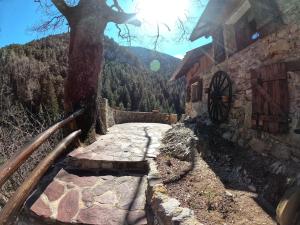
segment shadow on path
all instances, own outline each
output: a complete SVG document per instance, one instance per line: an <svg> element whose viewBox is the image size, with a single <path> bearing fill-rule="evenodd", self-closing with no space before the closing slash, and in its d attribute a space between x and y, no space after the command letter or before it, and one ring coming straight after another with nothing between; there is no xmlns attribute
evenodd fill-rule
<svg viewBox="0 0 300 225"><path fill-rule="evenodd" d="M143 177L140 177L136 188L131 202L128 208L123 225L131 225L138 224L138 223L146 218L146 215L142 217L138 218L133 221L130 221L129 215L130 217L130 212L132 209L139 194L141 190L142 180L143 182ZM147 127L144 127L145 137L147 138L147 142L145 148L144 154L143 156L143 160L146 160L146 157L150 147L152 140L152 139L148 132ZM146 205L145 208L146 210ZM147 213L146 211L145 213Z"/></svg>

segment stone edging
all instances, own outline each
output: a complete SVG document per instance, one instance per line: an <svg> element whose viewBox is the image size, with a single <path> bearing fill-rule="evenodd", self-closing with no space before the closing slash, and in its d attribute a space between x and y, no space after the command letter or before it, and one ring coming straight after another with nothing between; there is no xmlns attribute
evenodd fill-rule
<svg viewBox="0 0 300 225"><path fill-rule="evenodd" d="M194 213L191 209L182 207L181 208L180 203L177 199L169 197L167 194L167 190L160 178L159 172L157 168L156 162L153 160L149 160L148 186L146 196L147 205L151 211L152 215L152 221L151 225L204 225L195 218Z"/></svg>

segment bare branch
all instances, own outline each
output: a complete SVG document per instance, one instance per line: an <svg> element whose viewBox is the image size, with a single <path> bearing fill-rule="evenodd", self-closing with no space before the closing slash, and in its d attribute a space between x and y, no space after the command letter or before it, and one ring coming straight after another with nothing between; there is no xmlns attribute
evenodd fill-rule
<svg viewBox="0 0 300 225"><path fill-rule="evenodd" d="M124 12L122 8L120 6L117 0L113 0L113 5L111 7L111 9L117 8L115 9L119 12Z"/></svg>
<svg viewBox="0 0 300 225"><path fill-rule="evenodd" d="M49 30L55 30L63 26L66 20L67 19L70 23L69 19L71 15L71 11L74 7L70 6L70 4L75 5L69 1L61 0L34 0L34 2L38 4L39 10L41 10L47 17L47 19L36 25L32 26L29 30L29 31L40 32L45 32ZM61 13L64 12L65 14ZM58 9L56 10L53 9Z"/></svg>
<svg viewBox="0 0 300 225"><path fill-rule="evenodd" d="M160 37L160 28L158 23L157 25L157 32L154 43L154 48L156 51L157 47L158 41Z"/></svg>
<svg viewBox="0 0 300 225"><path fill-rule="evenodd" d="M118 36L121 38L126 40L129 45L130 46L131 46L132 40L136 38L136 36L133 36L131 35L129 27L125 24L125 28L126 30L124 33L123 31L120 26L121 25L115 24L116 27L118 31Z"/></svg>
<svg viewBox="0 0 300 225"><path fill-rule="evenodd" d="M68 20L68 17L70 13L70 8L72 8L68 6L64 0L51 0L53 4L54 4L61 14L63 14Z"/></svg>
<svg viewBox="0 0 300 225"><path fill-rule="evenodd" d="M45 22L40 25L34 26L30 29L33 31L38 32L45 32L49 30L53 30L57 29L62 26L65 21L65 17L62 15L58 15L53 17L52 18Z"/></svg>
<svg viewBox="0 0 300 225"><path fill-rule="evenodd" d="M181 30L181 34L178 40L183 40L185 35L187 34L186 28L183 21L179 18L178 19L179 29Z"/></svg>
<svg viewBox="0 0 300 225"><path fill-rule="evenodd" d="M136 14L132 13L125 13L124 11L119 4L118 0L113 0L113 4L110 8L111 10L110 14L109 21L113 22L117 24L130 24L136 26L141 26L141 22L135 18ZM116 11L114 9L115 7Z"/></svg>
<svg viewBox="0 0 300 225"><path fill-rule="evenodd" d="M164 23L162 24L167 28L170 33L171 29L168 24Z"/></svg>
<svg viewBox="0 0 300 225"><path fill-rule="evenodd" d="M130 24L136 26L141 26L141 22L137 19L135 18L136 14L129 14L122 12L120 12L113 10L112 9L108 19L111 22L113 22L117 24Z"/></svg>

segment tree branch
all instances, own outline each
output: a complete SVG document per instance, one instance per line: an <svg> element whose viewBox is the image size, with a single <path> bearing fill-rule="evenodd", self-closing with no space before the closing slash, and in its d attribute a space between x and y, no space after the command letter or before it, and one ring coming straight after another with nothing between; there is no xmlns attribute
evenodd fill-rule
<svg viewBox="0 0 300 225"><path fill-rule="evenodd" d="M113 22L117 24L130 24L136 26L141 26L141 22L135 18L136 14L132 13L132 14L125 13L123 9L121 7L118 2L118 0L113 0L113 4L110 8L111 10L109 20L111 22ZM114 9L115 7L116 11L112 9Z"/></svg>
<svg viewBox="0 0 300 225"><path fill-rule="evenodd" d="M157 26L157 34L155 38L154 44L154 48L156 51L157 47L158 41L160 37L160 28L158 23Z"/></svg>
<svg viewBox="0 0 300 225"><path fill-rule="evenodd" d="M124 12L122 8L120 6L117 0L113 0L113 6L112 4L111 9L116 8L118 12Z"/></svg>
<svg viewBox="0 0 300 225"><path fill-rule="evenodd" d="M119 24L115 24L115 25L118 30L118 36L121 38L126 40L129 45L130 46L131 46L132 40L133 39L137 38L135 37L137 36L133 36L131 35L129 27L125 24L124 27L125 25L125 30L127 31L123 32Z"/></svg>
<svg viewBox="0 0 300 225"><path fill-rule="evenodd" d="M68 6L64 0L51 0L53 4L54 4L61 14L63 14L68 20L68 18L70 14L70 8L72 8Z"/></svg>
<svg viewBox="0 0 300 225"><path fill-rule="evenodd" d="M108 20L117 24L130 24L136 26L141 26L141 22L137 19L135 18L136 14L129 14L122 12L118 12L113 10L112 9L109 17Z"/></svg>
<svg viewBox="0 0 300 225"><path fill-rule="evenodd" d="M187 33L186 28L184 22L180 19L178 17L178 30L179 28L182 32L178 40L179 40L179 41L184 39L184 37Z"/></svg>
<svg viewBox="0 0 300 225"><path fill-rule="evenodd" d="M58 15L53 17L47 21L39 25L35 26L32 27L31 30L37 32L45 32L51 29L55 30L62 26L64 23L65 19L64 15Z"/></svg>

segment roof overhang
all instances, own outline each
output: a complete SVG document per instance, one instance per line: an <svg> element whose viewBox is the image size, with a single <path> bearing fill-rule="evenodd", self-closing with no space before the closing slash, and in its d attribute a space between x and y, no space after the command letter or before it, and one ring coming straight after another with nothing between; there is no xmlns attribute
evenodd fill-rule
<svg viewBox="0 0 300 225"><path fill-rule="evenodd" d="M183 59L179 65L178 66L176 70L171 77L170 81L176 80L186 75L193 65L198 62L200 57L204 55L208 54L211 47L211 44L207 44L207 45L202 46L192 50L186 53Z"/></svg>
<svg viewBox="0 0 300 225"><path fill-rule="evenodd" d="M196 26L192 32L192 33L189 40L194 41L201 37L211 35L212 31L217 27L225 23L225 22L236 7L241 4L245 0L210 0L207 5Z"/></svg>

